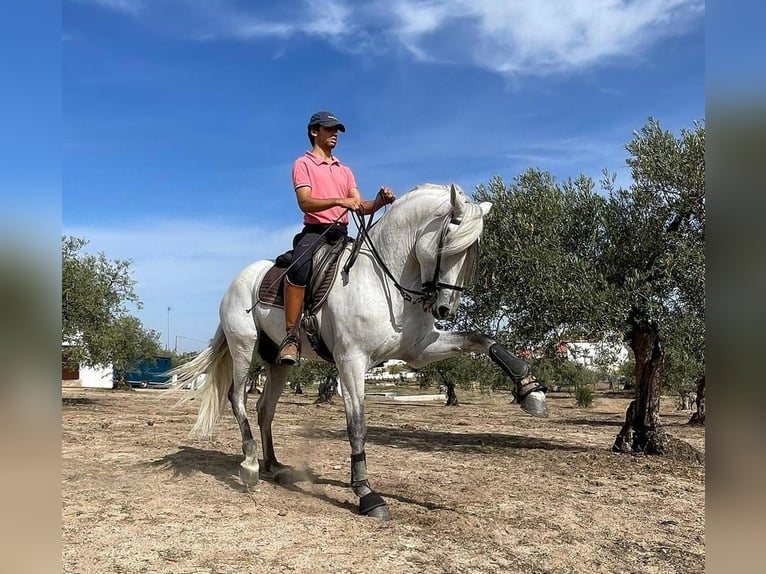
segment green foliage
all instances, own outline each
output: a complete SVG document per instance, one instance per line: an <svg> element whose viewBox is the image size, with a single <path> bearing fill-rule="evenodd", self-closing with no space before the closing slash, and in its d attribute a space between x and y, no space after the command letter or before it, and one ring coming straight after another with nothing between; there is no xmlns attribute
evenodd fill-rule
<svg viewBox="0 0 766 574"><path fill-rule="evenodd" d="M99 350L115 368L121 372L124 384L124 377L130 366L141 360L150 360L161 353L159 341L159 333L144 329L141 323L136 317L124 316L116 319L109 324L104 337L99 339L99 343L103 344L103 348Z"/></svg>
<svg viewBox="0 0 766 574"><path fill-rule="evenodd" d="M199 353L199 351L192 351L181 353L180 354L172 351L170 353L172 367L174 368L181 365L186 363L195 358Z"/></svg>
<svg viewBox="0 0 766 574"><path fill-rule="evenodd" d="M700 324L700 317L694 314L688 314L677 318L678 320L667 326L664 332L666 352L662 375L663 383L665 390L680 396L696 391L697 380L705 373L704 357L705 339L705 326Z"/></svg>
<svg viewBox="0 0 766 574"><path fill-rule="evenodd" d="M582 176L559 184L551 174L532 169L522 173L508 186L498 177L476 188L475 201L493 201L494 207L485 220L477 278L458 320L481 328L512 349L550 349L563 338L597 341L615 334L629 334L638 321L657 326L668 357L667 380L686 380L704 368L705 202L705 129L699 124L675 137L651 118L626 146L633 182L628 189L614 189L615 177L605 172L598 194L592 181Z"/></svg>
<svg viewBox="0 0 766 574"><path fill-rule="evenodd" d="M127 303L133 303L140 309L141 304L134 290L135 281L131 277L130 261L110 260L102 253L95 255L84 253L80 250L88 243L85 239L64 236L61 243L62 259L62 340L69 344L67 356L70 363L89 365L113 365L124 372L130 361L153 357L160 353L159 336L155 331L144 329L139 320L127 314Z"/></svg>
<svg viewBox="0 0 766 574"><path fill-rule="evenodd" d="M604 326L604 281L595 264L604 248L604 231L601 216L605 203L604 198L594 193L592 181L584 177L559 184L549 173L529 169L507 187L499 177L491 180L486 188L480 185L473 197L478 201L491 201L495 205L486 218L481 247L481 264L465 312L484 330L494 334L511 349L534 349L557 344L564 330L571 337L587 336Z"/></svg>
<svg viewBox="0 0 766 574"><path fill-rule="evenodd" d="M532 361L532 371L537 380L549 388L556 387L570 389L568 390L584 387L592 388L596 383L598 378L598 374L573 361L563 358L543 358Z"/></svg>
<svg viewBox="0 0 766 574"><path fill-rule="evenodd" d="M323 361L311 361L301 360L297 365L292 368L289 377L292 384L302 387L316 385L320 384L326 377L337 377L337 369L334 364Z"/></svg>
<svg viewBox="0 0 766 574"><path fill-rule="evenodd" d="M591 408L593 406L594 398L594 393L591 387L584 385L576 386L575 395L576 402L579 407L587 408Z"/></svg>
<svg viewBox="0 0 766 574"><path fill-rule="evenodd" d="M620 366L617 371L617 378L624 384L624 388L627 389L634 388L635 384L635 369L636 369L634 357L629 357L627 361Z"/></svg>
<svg viewBox="0 0 766 574"><path fill-rule="evenodd" d="M261 375L264 374L265 368L265 363L260 357L257 353L255 353L251 362L248 369L247 378L248 382L252 385L257 385L258 382Z"/></svg>
<svg viewBox="0 0 766 574"><path fill-rule="evenodd" d="M488 357L481 355L458 355L447 359L431 363L417 370L416 376L419 386L423 388L452 384L459 388L472 388L477 385L482 390L502 388L509 388L509 381L491 361Z"/></svg>
<svg viewBox="0 0 766 574"><path fill-rule="evenodd" d="M388 368L388 372L393 375L394 375L409 371L409 367L405 364L393 364Z"/></svg>
<svg viewBox="0 0 766 574"><path fill-rule="evenodd" d="M658 121L651 119L626 147L632 156L626 161L631 168L633 183L628 189L613 189L607 185L610 197L604 216L609 243L601 264L610 286L618 295L616 312L626 317L631 309L638 315L658 324L662 337L668 339L668 331L677 321L696 316L696 326L704 331L705 239L705 129L697 123L693 130L681 130L680 138L661 129Z"/></svg>

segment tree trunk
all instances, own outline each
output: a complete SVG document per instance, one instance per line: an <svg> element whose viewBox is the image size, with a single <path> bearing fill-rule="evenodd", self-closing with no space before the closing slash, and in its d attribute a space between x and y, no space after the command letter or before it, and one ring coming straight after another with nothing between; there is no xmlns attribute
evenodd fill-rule
<svg viewBox="0 0 766 574"><path fill-rule="evenodd" d="M634 310L629 317L631 328L627 336L635 356L636 390L636 399L631 402L627 410L625 423L617 437L612 448L615 452L663 455L686 462L704 464L704 455L694 447L664 432L660 420L660 378L664 357L664 353L656 324L645 319L641 313Z"/></svg>
<svg viewBox="0 0 766 574"><path fill-rule="evenodd" d="M619 452L640 452L648 454L663 454L665 450L665 434L662 429L659 415L660 405L660 377L664 358L664 354L656 324L645 319L641 313L635 311L630 314L631 329L628 334L628 339L635 358L636 399L632 402L627 411L625 424L614 442L613 450Z"/></svg>
<svg viewBox="0 0 766 574"><path fill-rule="evenodd" d="M697 390L696 405L697 409L690 419L689 424L705 425L705 374L697 381Z"/></svg>
<svg viewBox="0 0 766 574"><path fill-rule="evenodd" d="M447 390L447 399L446 406L458 406L459 402L455 390L455 386L453 382L444 382Z"/></svg>
<svg viewBox="0 0 766 574"><path fill-rule="evenodd" d="M250 379L250 382L247 390L248 394L261 394L261 390L259 389L258 385L261 381L261 374L260 372L254 376L256 377Z"/></svg>
<svg viewBox="0 0 766 574"><path fill-rule="evenodd" d="M132 386L126 381L123 374L117 381L113 382L113 390L130 391L134 390Z"/></svg>
<svg viewBox="0 0 766 574"><path fill-rule="evenodd" d="M314 403L314 404L333 403L333 399L336 392L336 388L337 380L333 377L328 376L318 387L318 396Z"/></svg>

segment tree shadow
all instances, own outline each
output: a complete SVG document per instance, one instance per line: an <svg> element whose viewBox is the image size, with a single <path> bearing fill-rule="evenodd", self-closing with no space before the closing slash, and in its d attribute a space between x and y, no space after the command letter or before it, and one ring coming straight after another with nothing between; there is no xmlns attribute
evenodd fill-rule
<svg viewBox="0 0 766 574"><path fill-rule="evenodd" d="M84 397L62 397L62 407L81 406L86 406L100 403L92 398Z"/></svg>
<svg viewBox="0 0 766 574"><path fill-rule="evenodd" d="M462 453L486 453L488 449L510 449L555 450L571 452L589 452L595 449L580 445L574 445L556 441L526 436L495 433L463 433L444 431L434 431L422 429L408 429L374 426L367 426L367 443L406 449L411 449L428 452L438 449L445 449ZM338 431L315 429L307 429L301 433L307 438L326 438L342 440L347 439L345 431Z"/></svg>
<svg viewBox="0 0 766 574"><path fill-rule="evenodd" d="M560 425L583 426L598 427L602 426L617 427L621 427L624 423L624 421L616 420L602 420L580 419L564 419L553 422Z"/></svg>

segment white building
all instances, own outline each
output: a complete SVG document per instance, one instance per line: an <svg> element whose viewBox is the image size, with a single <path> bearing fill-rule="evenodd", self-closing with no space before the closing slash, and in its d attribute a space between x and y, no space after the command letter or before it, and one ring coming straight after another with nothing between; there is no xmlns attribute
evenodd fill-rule
<svg viewBox="0 0 766 574"><path fill-rule="evenodd" d="M93 388L113 388L113 365L94 367L86 367L79 365L72 367L67 365L66 356L69 343L63 341L62 346L62 385L77 386Z"/></svg>

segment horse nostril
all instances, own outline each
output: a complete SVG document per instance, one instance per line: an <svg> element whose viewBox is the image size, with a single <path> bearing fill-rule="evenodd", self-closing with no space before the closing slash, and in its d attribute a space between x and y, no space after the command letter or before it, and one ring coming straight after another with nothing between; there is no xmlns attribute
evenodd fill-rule
<svg viewBox="0 0 766 574"><path fill-rule="evenodd" d="M446 318L448 317L450 312L449 307L443 305L438 307L438 314L440 318Z"/></svg>

